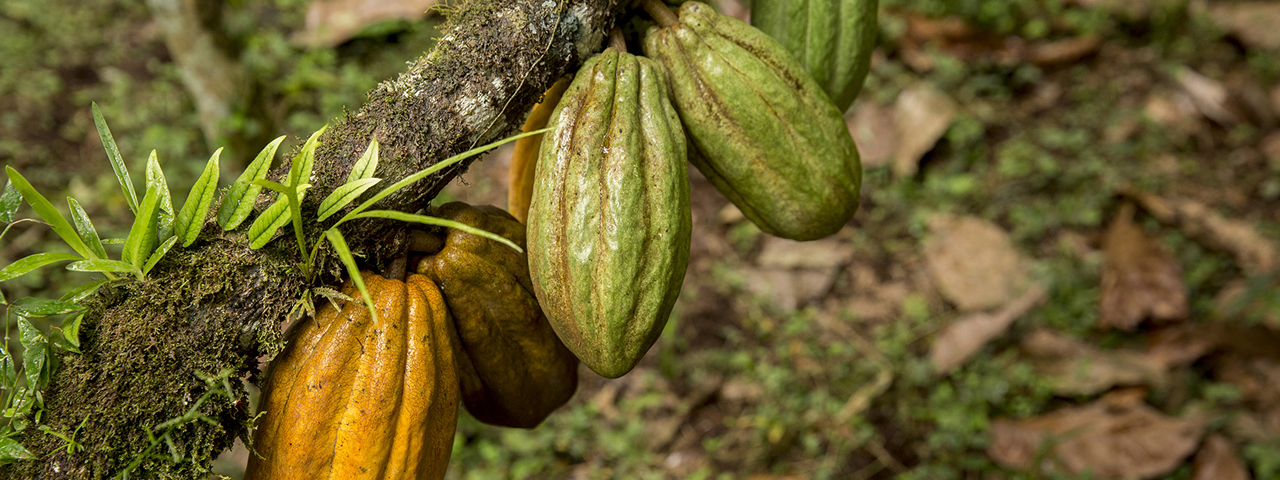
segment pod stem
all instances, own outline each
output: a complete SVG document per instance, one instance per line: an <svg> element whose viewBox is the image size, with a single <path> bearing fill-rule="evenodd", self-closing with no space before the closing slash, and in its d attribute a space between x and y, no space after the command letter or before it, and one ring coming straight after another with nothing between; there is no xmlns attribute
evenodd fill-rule
<svg viewBox="0 0 1280 480"><path fill-rule="evenodd" d="M675 13L660 0L643 0L642 7L661 27L666 28L670 27L678 23L678 18Z"/></svg>
<svg viewBox="0 0 1280 480"><path fill-rule="evenodd" d="M627 47L625 39L622 34L621 29L615 26L610 32L609 37L609 44L608 48L611 48L623 53L627 53Z"/></svg>

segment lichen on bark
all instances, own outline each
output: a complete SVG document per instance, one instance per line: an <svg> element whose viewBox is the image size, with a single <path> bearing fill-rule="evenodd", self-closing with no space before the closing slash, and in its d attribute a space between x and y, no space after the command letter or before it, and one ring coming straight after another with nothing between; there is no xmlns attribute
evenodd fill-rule
<svg viewBox="0 0 1280 480"><path fill-rule="evenodd" d="M66 434L85 424L75 438L85 449L69 454L61 438L31 430L21 440L39 459L0 467L0 479L112 478L150 444L144 429L179 416L208 389L195 373L215 374L230 367L238 378L256 375L259 354L273 355L282 348L281 322L303 291L311 286L297 267L301 260L287 228L262 250L249 250L243 231L225 232L209 221L196 245L171 251L144 282L122 281L106 287L91 299L81 329L82 355L67 355L44 394L45 408L41 424ZM470 0L454 7L441 42L397 78L375 87L363 108L337 121L322 138L303 211L304 218L314 218L319 201L344 182L351 167L374 136L383 145L377 175L386 186L450 156L515 132L543 91L603 45L604 36L620 12L620 0ZM237 399L214 398L201 411L217 423L193 422L175 430L173 440L184 461L147 460L130 478L201 479L212 458L243 436L252 418L245 391L232 381ZM342 225L342 232L368 268L377 269L404 250L404 223L364 220ZM421 208L470 163L462 162L381 201L376 208L414 212ZM323 250L318 263L326 273L314 281L334 284L341 271L331 251ZM312 241L330 225L311 222L305 227ZM154 454L167 455L168 447L162 444Z"/></svg>

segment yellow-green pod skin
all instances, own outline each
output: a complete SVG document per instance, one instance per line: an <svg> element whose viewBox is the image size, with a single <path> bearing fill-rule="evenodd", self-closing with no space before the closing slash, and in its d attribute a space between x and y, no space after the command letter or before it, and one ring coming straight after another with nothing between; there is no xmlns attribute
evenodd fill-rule
<svg viewBox="0 0 1280 480"><path fill-rule="evenodd" d="M696 2L686 2L678 9L678 22L665 28L651 27L644 40L644 54L666 68L672 88L672 100L694 146L689 160L754 223L769 234L796 240L813 240L837 232L857 210L862 172L858 153L840 112L810 75L776 40L744 22L716 13L710 6Z"/></svg>
<svg viewBox="0 0 1280 480"><path fill-rule="evenodd" d="M691 217L685 138L678 116L665 95L668 89L662 70L650 60L609 48L587 61L566 91L551 118L540 152L528 222L530 271L536 296L556 334L583 363L600 375L611 378L622 376L636 365L660 335L680 290L688 261L691 236Z"/></svg>
<svg viewBox="0 0 1280 480"><path fill-rule="evenodd" d="M803 65L841 111L846 110L861 90L870 66L870 58L876 42L878 0L753 0L752 5L751 24L776 40Z"/></svg>

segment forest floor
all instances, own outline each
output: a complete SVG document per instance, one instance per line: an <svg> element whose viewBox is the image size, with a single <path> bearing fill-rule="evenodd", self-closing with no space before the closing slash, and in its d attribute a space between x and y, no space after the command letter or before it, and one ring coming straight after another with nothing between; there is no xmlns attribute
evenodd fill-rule
<svg viewBox="0 0 1280 480"><path fill-rule="evenodd" d="M801 243L764 235L692 168L694 236L690 264L675 312L658 342L634 372L610 381L582 368L578 394L535 430L488 427L462 414L448 478L651 478L850 479L1045 478L1280 479L1280 35L1280 8L1269 3L1190 0L1009 0L974 2L882 0L880 40L865 90L846 115L865 167L861 209L848 226L827 239ZM93 131L88 101L101 104L126 156L139 162L152 147L175 166L169 184L188 186L209 155L190 101L145 8L102 1L14 1L0 5L0 53L8 60L0 74L0 163L16 166L43 190L94 199L85 210L118 222L99 229L125 231L128 214ZM298 46L308 1L246 0L228 8L223 22L253 77L264 79L276 124L296 138L361 103L363 93L431 44L431 22L383 21L334 48ZM500 151L475 165L437 200L505 205L509 151ZM57 239L45 229L23 228L0 245L0 263L6 264ZM4 284L7 298L57 291L67 273L52 271ZM225 456L215 471L239 479L241 454ZM738 3L722 2L726 13L748 15ZM342 6L359 0L314 0Z"/></svg>

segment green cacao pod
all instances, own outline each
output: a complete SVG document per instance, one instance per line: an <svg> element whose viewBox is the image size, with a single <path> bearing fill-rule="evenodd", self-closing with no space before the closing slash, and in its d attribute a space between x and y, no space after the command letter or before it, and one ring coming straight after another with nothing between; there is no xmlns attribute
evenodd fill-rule
<svg viewBox="0 0 1280 480"><path fill-rule="evenodd" d="M659 336L679 292L688 262L691 234L691 219L685 138L677 115L665 96L668 89L662 70L650 60L610 48L586 61L553 113L541 148L529 218L529 258L534 291L556 333L580 360L601 376L616 378L631 370Z"/></svg>
<svg viewBox="0 0 1280 480"><path fill-rule="evenodd" d="M858 154L841 113L800 64L775 40L744 22L716 13L709 5L688 1L679 8L677 20L648 30L644 40L644 54L665 66L672 88L672 100L694 145L689 158L711 182L765 233L797 240L812 240L835 233L852 217L857 208L862 173Z"/></svg>
<svg viewBox="0 0 1280 480"><path fill-rule="evenodd" d="M288 346L272 363L259 402L263 415L255 432L253 446L257 454L250 456L244 478L251 480L443 479L451 455L457 418L458 392L453 345L455 338L440 291L425 275L411 275L407 281L387 279L370 272L361 272L378 314L374 320L364 302L345 302L339 307L325 301L314 318L305 320L291 330ZM347 296L362 297L350 279L342 290Z"/></svg>
<svg viewBox="0 0 1280 480"><path fill-rule="evenodd" d="M449 229L441 251L418 262L417 269L440 285L459 336L458 349L459 380L463 402L469 412L481 422L510 427L532 428L569 400L576 390L578 360L560 341L546 319L534 295L526 255L495 241L457 229ZM525 248L525 226L503 210L490 206L471 206L458 201L442 205L433 215L497 234Z"/></svg>
<svg viewBox="0 0 1280 480"><path fill-rule="evenodd" d="M860 91L870 66L870 57L876 43L878 0L752 0L751 24L776 40L802 64L827 94L840 111L846 110Z"/></svg>

